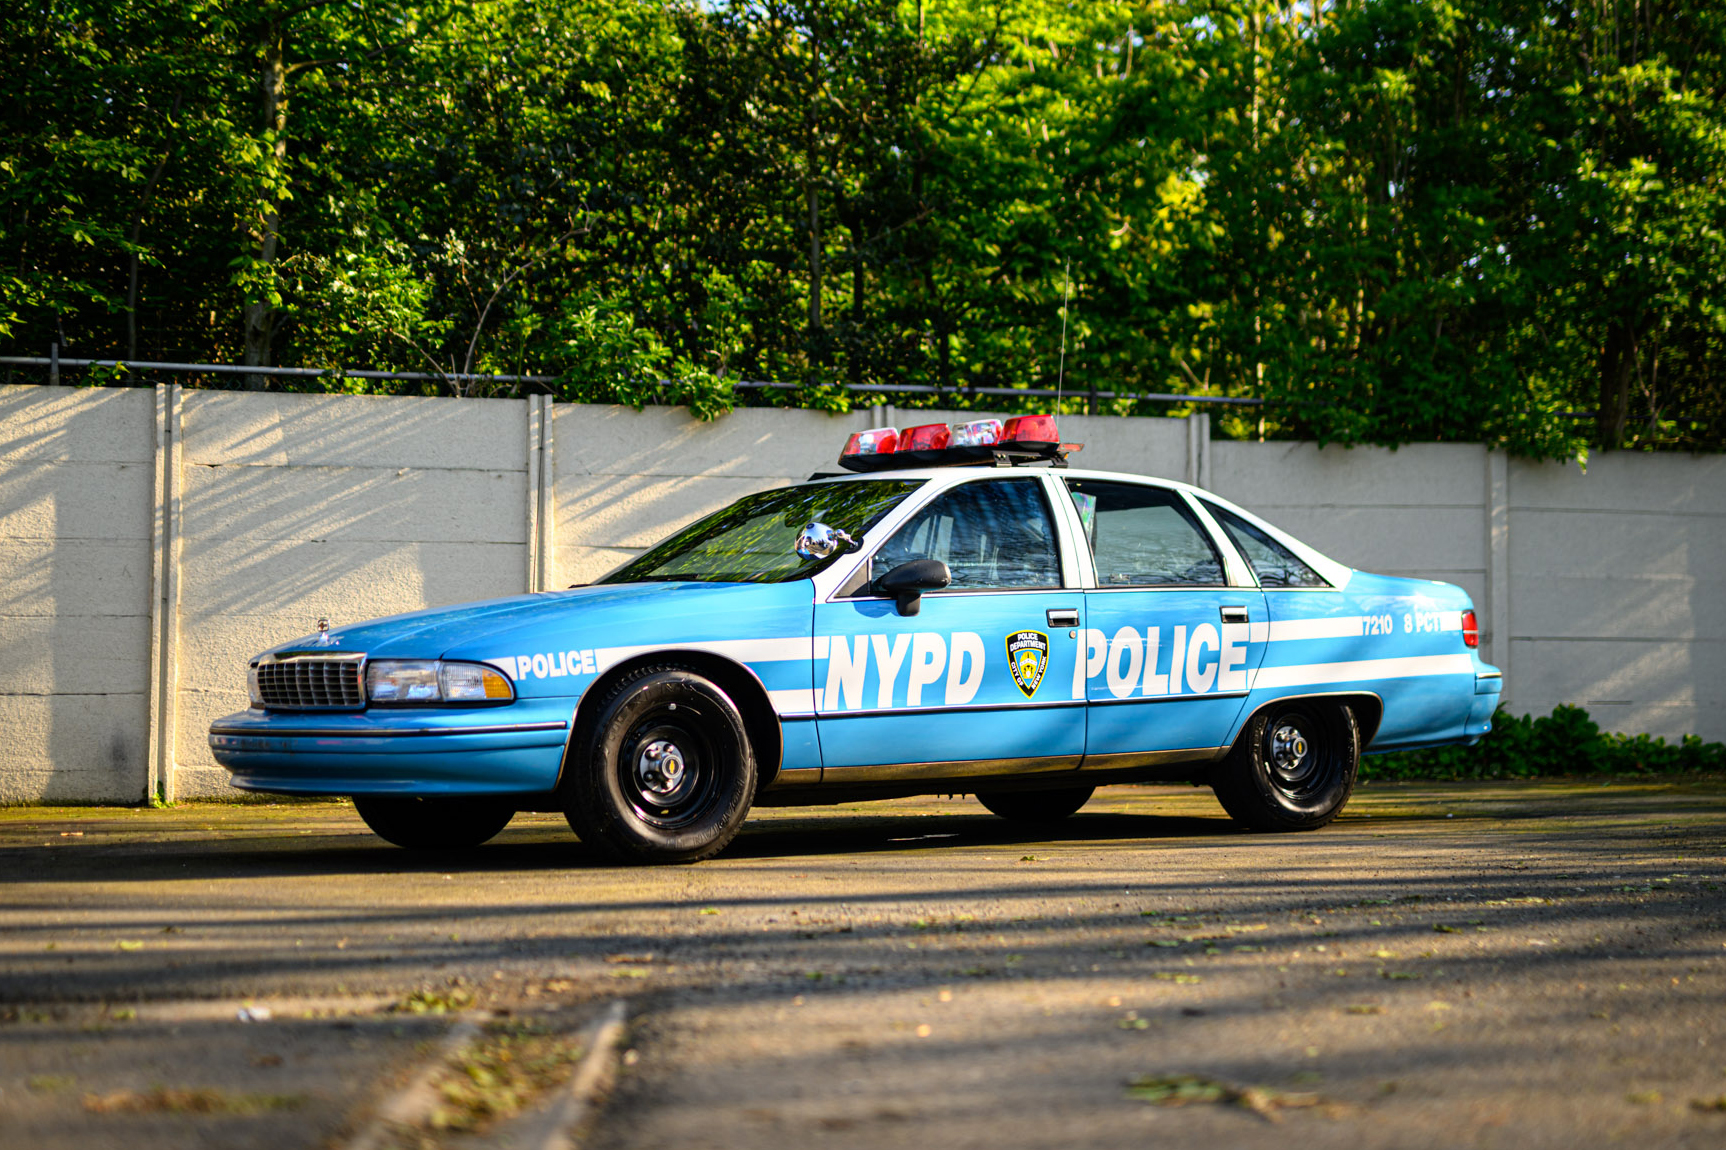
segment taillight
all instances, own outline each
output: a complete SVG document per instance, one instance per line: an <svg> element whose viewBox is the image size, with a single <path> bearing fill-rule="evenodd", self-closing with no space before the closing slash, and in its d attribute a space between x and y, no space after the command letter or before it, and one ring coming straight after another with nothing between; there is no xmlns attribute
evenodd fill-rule
<svg viewBox="0 0 1726 1150"><path fill-rule="evenodd" d="M1466 647L1473 648L1478 648L1479 642L1479 629L1476 613L1472 609L1461 612L1461 622L1462 636Z"/></svg>
<svg viewBox="0 0 1726 1150"><path fill-rule="evenodd" d="M899 434L896 451L901 452L942 450L948 447L951 437L951 429L946 423L939 423L907 428Z"/></svg>

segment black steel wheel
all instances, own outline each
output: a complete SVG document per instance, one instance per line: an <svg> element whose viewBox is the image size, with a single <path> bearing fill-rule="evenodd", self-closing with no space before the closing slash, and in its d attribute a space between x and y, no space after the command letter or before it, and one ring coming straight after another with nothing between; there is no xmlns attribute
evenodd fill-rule
<svg viewBox="0 0 1726 1150"><path fill-rule="evenodd" d="M1261 709L1245 726L1230 753L1219 768L1212 787L1229 815L1255 829L1280 831L1313 829L1331 823L1346 803L1356 782L1361 748L1359 728L1351 706L1326 700L1296 700Z"/></svg>
<svg viewBox="0 0 1726 1150"><path fill-rule="evenodd" d="M516 813L510 806L481 797L355 796L354 801L357 812L372 831L390 843L404 848L423 850L450 850L477 847L499 834Z"/></svg>
<svg viewBox="0 0 1726 1150"><path fill-rule="evenodd" d="M638 863L682 863L708 858L723 849L741 828L753 800L758 772L741 715L728 695L714 683L689 669L667 665L638 669L607 689L576 732L563 788L565 816L581 840L615 860Z"/></svg>
<svg viewBox="0 0 1726 1150"><path fill-rule="evenodd" d="M978 792L976 797L981 804L993 814L1012 821L1035 824L1055 823L1076 813L1092 796L1095 788L1087 786L1046 790L1024 791Z"/></svg>

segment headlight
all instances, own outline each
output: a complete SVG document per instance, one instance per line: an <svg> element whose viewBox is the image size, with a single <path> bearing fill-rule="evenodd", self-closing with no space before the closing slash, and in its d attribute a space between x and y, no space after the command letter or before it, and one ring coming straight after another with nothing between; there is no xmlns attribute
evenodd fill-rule
<svg viewBox="0 0 1726 1150"><path fill-rule="evenodd" d="M264 704L259 679L258 664L254 661L248 665L247 674L247 683L250 705L255 708L262 708Z"/></svg>
<svg viewBox="0 0 1726 1150"><path fill-rule="evenodd" d="M434 661L381 660L369 663L367 670L367 696L372 703L502 702L512 700L514 696L509 680L494 668L478 664Z"/></svg>

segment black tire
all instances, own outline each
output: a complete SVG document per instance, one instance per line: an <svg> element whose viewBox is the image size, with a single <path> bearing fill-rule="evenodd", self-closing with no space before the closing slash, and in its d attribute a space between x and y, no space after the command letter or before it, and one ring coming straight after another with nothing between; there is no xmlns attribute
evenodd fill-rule
<svg viewBox="0 0 1726 1150"><path fill-rule="evenodd" d="M354 799L356 809L368 827L386 841L404 848L422 850L450 850L476 847L496 836L512 820L514 808L483 798L463 797L359 796Z"/></svg>
<svg viewBox="0 0 1726 1150"><path fill-rule="evenodd" d="M582 841L605 856L629 863L688 863L711 857L732 841L748 815L757 783L757 767L741 715L730 697L712 681L681 666L659 665L636 670L607 689L576 733L563 790L565 817Z"/></svg>
<svg viewBox="0 0 1726 1150"><path fill-rule="evenodd" d="M1095 788L1087 786L1048 790L977 793L976 799L993 814L1012 821L1035 824L1052 824L1073 815L1092 797Z"/></svg>
<svg viewBox="0 0 1726 1150"><path fill-rule="evenodd" d="M1355 786L1361 750L1360 730L1351 706L1323 700L1295 700L1265 708L1249 720L1215 777L1212 788L1229 815L1257 831L1311 830L1328 824L1341 812Z"/></svg>

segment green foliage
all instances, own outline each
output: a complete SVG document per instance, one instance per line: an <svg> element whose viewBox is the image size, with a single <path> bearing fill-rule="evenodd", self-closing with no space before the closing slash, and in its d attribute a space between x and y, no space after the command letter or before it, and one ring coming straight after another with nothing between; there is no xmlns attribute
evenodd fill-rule
<svg viewBox="0 0 1726 1150"><path fill-rule="evenodd" d="M1675 745L1653 736L1603 733L1584 708L1560 704L1548 717L1512 716L1501 707L1494 716L1492 731L1472 747L1455 746L1371 756L1362 761L1362 779L1489 779L1533 777L1726 772L1726 743L1704 743L1698 736L1686 735Z"/></svg>
<svg viewBox="0 0 1726 1150"><path fill-rule="evenodd" d="M1574 458L1592 448L1726 448L1726 43L1726 8L1608 0L1580 7L1548 0L1098 0L951 0L442 0L310 5L286 0L27 0L0 13L9 98L0 108L0 345L32 355L61 339L66 355L422 370L447 394L488 393L466 375L557 374L560 394L639 403L685 399L710 416L741 400L844 409L852 385L935 384L941 395L885 395L902 406L1031 408L1030 399L975 390L1063 386L1068 409L1181 414L1181 404L1093 398L1096 391L1266 397L1263 413L1223 412L1221 433L1377 443L1481 439L1535 457ZM335 371L295 387L352 389L360 384ZM784 381L784 390L732 392L738 379Z"/></svg>

